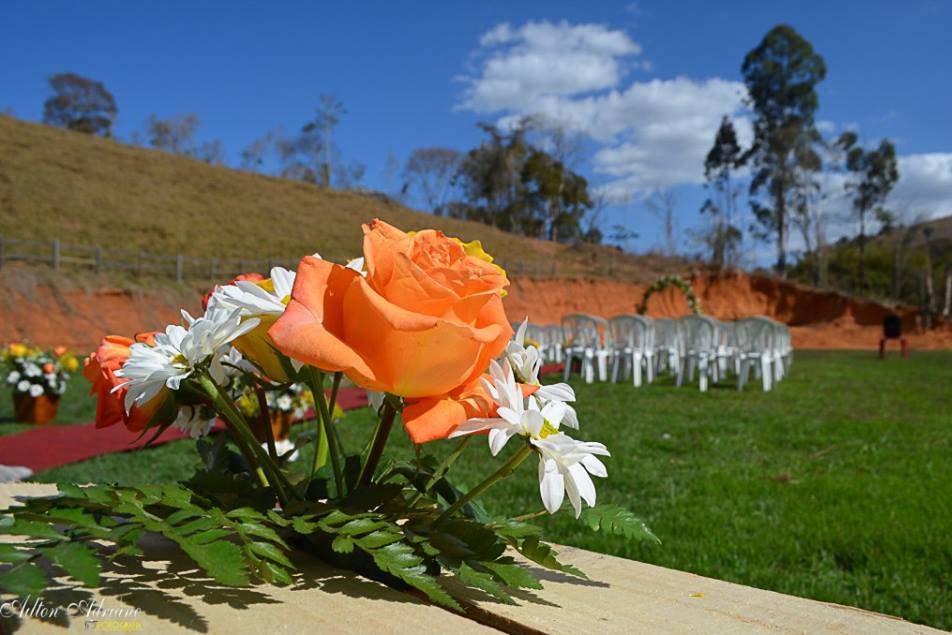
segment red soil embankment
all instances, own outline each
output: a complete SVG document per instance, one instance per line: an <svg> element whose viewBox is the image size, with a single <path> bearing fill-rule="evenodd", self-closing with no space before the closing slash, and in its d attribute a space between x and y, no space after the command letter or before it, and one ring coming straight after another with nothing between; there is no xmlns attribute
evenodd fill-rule
<svg viewBox="0 0 952 635"><path fill-rule="evenodd" d="M194 314L200 311L201 289L131 292L112 289L93 290L61 289L38 283L18 283L15 275L0 277L0 343L25 339L42 346L65 345L80 353L93 349L104 333L130 334L157 329L180 320L179 309L183 307ZM854 300L837 293L820 291L776 279L736 273L716 276L699 274L690 278L705 313L724 320L754 315L765 315L790 325L796 348L874 348L878 345L883 317L894 310L875 302ZM557 324L563 314L579 312L609 317L636 311L647 285L607 280L544 280L515 277L504 303L511 320L519 321L527 315L534 324ZM900 309L913 349L952 349L952 332L947 327L916 336L912 310ZM670 288L651 297L648 315L655 317L676 317L688 314L687 302L679 291Z"/></svg>
<svg viewBox="0 0 952 635"><path fill-rule="evenodd" d="M903 316L904 328L914 349L952 349L952 332L947 327L915 335L914 311L908 308L894 309L872 301L852 299L839 293L818 290L774 278L733 273L717 275L696 275L689 277L704 313L725 321L753 315L763 315L790 325L795 348L877 348L881 334L883 317L896 311ZM608 280L542 280L521 278L514 280L505 302L509 317L517 322L527 315L532 323L557 324L561 316L568 313L587 313L609 318L620 314L635 313L648 285ZM671 288L653 295L649 302L648 313L649 317L677 317L689 314L687 302L679 290Z"/></svg>

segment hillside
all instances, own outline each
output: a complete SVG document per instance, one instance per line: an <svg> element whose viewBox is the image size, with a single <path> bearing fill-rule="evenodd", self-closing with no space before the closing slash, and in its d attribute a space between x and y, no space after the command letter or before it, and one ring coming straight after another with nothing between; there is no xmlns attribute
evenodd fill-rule
<svg viewBox="0 0 952 635"><path fill-rule="evenodd" d="M468 240L479 239L502 264L516 273L568 276L609 276L644 282L685 267L684 261L655 257L626 255L608 247L592 246L575 247L512 235L478 223L438 217L409 209L378 195L324 189L308 184L205 164L193 159L0 116L0 232L10 238L46 240L57 238L65 242L204 258L266 258L293 259L317 251L337 261L355 256L360 248L360 224L378 216L406 230L431 226Z"/></svg>

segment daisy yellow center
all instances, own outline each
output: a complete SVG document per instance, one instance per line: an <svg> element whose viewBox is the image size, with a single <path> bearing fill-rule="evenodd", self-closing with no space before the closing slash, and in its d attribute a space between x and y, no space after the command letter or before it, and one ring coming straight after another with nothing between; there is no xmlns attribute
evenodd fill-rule
<svg viewBox="0 0 952 635"><path fill-rule="evenodd" d="M291 295L289 294L287 295L286 295L280 300L281 304L286 305L288 305L291 299Z"/></svg>
<svg viewBox="0 0 952 635"><path fill-rule="evenodd" d="M543 425L539 433L539 438L544 439L551 435L558 433L558 429L551 424L548 420L545 420Z"/></svg>
<svg viewBox="0 0 952 635"><path fill-rule="evenodd" d="M254 283L269 293L274 293L275 289L274 288L274 284L273 279L270 278Z"/></svg>
<svg viewBox="0 0 952 635"><path fill-rule="evenodd" d="M181 366L188 366L188 360L183 354L179 353L170 360L172 365Z"/></svg>

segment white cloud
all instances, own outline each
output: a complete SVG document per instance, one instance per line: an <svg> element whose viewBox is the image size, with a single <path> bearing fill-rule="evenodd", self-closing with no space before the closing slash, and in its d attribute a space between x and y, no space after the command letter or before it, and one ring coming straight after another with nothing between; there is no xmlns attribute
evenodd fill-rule
<svg viewBox="0 0 952 635"><path fill-rule="evenodd" d="M898 162L900 178L890 198L890 206L913 215L922 215L929 218L952 215L952 153L928 153L900 156Z"/></svg>
<svg viewBox="0 0 952 635"><path fill-rule="evenodd" d="M489 31L480 39L479 69L462 80L468 84L458 108L486 114L498 114L500 125L507 125L524 116L533 115L557 122L594 139L601 146L592 159L595 172L610 178L600 189L614 201L657 188L702 182L703 162L723 115L734 115L742 144L750 141L750 123L742 114L745 89L742 83L715 78L698 81L683 77L622 83L628 69L651 67L646 62L635 62L642 48L622 31L595 24L572 25L564 21L557 24L533 21L515 30L506 22Z"/></svg>

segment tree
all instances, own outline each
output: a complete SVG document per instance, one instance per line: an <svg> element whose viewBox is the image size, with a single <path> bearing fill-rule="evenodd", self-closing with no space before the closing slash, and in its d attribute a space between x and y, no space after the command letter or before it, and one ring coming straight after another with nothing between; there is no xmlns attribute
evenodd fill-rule
<svg viewBox="0 0 952 635"><path fill-rule="evenodd" d="M66 128L70 130L107 137L112 137L112 126L118 111L114 97L102 83L73 73L60 73L49 78L49 84L54 94L44 102L43 123Z"/></svg>
<svg viewBox="0 0 952 635"><path fill-rule="evenodd" d="M600 234L588 234L582 230L582 221L594 204L588 194L588 181L572 171L544 150L531 144L528 139L530 120L525 118L507 131L488 124L479 125L490 137L462 158L454 180L464 200L446 206L449 214L486 223L507 231L563 242L600 238Z"/></svg>
<svg viewBox="0 0 952 635"><path fill-rule="evenodd" d="M182 115L176 115L163 119L154 114L150 115L145 124L145 130L146 141L151 147L171 153L192 157L211 164L223 164L224 156L221 142L217 140L196 144L195 137L201 122L195 112Z"/></svg>
<svg viewBox="0 0 952 635"><path fill-rule="evenodd" d="M650 213L660 220L663 224L664 252L671 257L676 254L677 248L675 236L677 232L676 221L674 217L674 212L676 204L676 196L672 190L656 189L645 201L645 205Z"/></svg>
<svg viewBox="0 0 952 635"><path fill-rule="evenodd" d="M274 147L276 139L276 135L273 131L269 131L262 137L254 139L245 146L240 155L241 167L244 169L254 171L260 171L264 165L266 156Z"/></svg>
<svg viewBox="0 0 952 635"><path fill-rule="evenodd" d="M798 158L796 152L805 137L811 137L815 134L814 114L818 106L816 86L826 75L825 61L791 26L779 25L767 33L759 45L748 53L741 65L748 91L749 103L755 112L753 146L748 154L753 166L753 175L750 186L751 206L761 231L759 235L764 239L775 233L778 257L776 268L781 277L786 275L786 243L789 218L790 197L796 186L795 170Z"/></svg>
<svg viewBox="0 0 952 635"><path fill-rule="evenodd" d="M333 95L321 95L312 119L304 124L297 135L291 138L280 138L276 140L276 149L283 166L281 173L284 177L308 182L329 188L333 182L337 187L347 188L355 186L363 177L365 166L358 163L344 163L341 152L333 140L333 131L347 112L342 103Z"/></svg>
<svg viewBox="0 0 952 635"><path fill-rule="evenodd" d="M733 183L732 176L734 170L742 166L744 162L744 154L738 142L734 126L729 117L725 116L716 133L714 143L705 160L705 187L713 194L702 204L701 212L709 214L712 220L711 231L705 239L711 251L712 262L720 269L725 265L733 265L736 261L736 252L742 238L741 232L734 224L736 201L740 189Z"/></svg>
<svg viewBox="0 0 952 635"><path fill-rule="evenodd" d="M847 190L853 194L852 204L854 212L859 223L859 234L858 238L859 254L857 281L859 287L862 291L866 286L865 267L865 253L867 233L867 223L871 213L879 222L887 224L892 223L892 215L884 207L887 197L899 179L898 165L894 145L888 140L882 140L878 148L868 151L857 145L858 137L854 132L846 132L840 136L837 143L846 153L846 167L855 177L846 183Z"/></svg>
<svg viewBox="0 0 952 635"><path fill-rule="evenodd" d="M439 147L428 147L415 150L409 157L403 169L403 177L405 188L417 191L427 208L435 214L442 215L444 205L450 192L454 176L456 172L461 159L461 153L454 149Z"/></svg>

